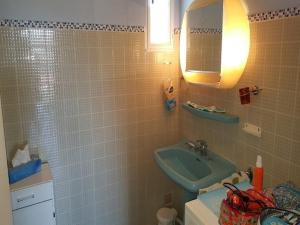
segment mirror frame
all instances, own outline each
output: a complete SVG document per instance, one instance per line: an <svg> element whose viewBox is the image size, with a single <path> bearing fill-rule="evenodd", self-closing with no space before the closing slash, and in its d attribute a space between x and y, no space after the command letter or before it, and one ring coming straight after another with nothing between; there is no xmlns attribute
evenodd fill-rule
<svg viewBox="0 0 300 225"><path fill-rule="evenodd" d="M187 8L184 13L181 27L180 40L180 66L184 79L189 83L203 85L223 89L233 88L239 80L243 72L247 62L250 45L250 30L248 18L242 4L241 0L223 0L223 13L221 59L221 73L213 72L190 71L186 70L186 64L187 58L186 54L187 46L187 34L188 30L187 21L187 15L189 11L197 8L206 6L217 1L218 0L194 0Z"/></svg>

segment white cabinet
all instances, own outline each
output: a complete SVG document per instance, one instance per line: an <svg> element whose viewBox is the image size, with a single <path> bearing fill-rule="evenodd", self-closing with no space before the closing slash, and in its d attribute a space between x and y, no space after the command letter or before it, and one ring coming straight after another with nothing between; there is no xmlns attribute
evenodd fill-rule
<svg viewBox="0 0 300 225"><path fill-rule="evenodd" d="M197 199L196 199L185 204L185 225L218 225L218 216L214 214L215 213L208 208L207 208L205 204L201 201Z"/></svg>
<svg viewBox="0 0 300 225"><path fill-rule="evenodd" d="M55 216L53 203L53 199L47 201L32 205L31 205L27 207L21 208L13 211L13 221L14 225L55 225Z"/></svg>
<svg viewBox="0 0 300 225"><path fill-rule="evenodd" d="M188 207L185 210L185 225L200 225L200 224L202 225L200 221L195 217Z"/></svg>
<svg viewBox="0 0 300 225"><path fill-rule="evenodd" d="M54 200L53 187L53 183L51 174L48 165L43 165L41 172L16 183L10 186L11 192L11 196L13 220L13 225L56 225L55 216Z"/></svg>

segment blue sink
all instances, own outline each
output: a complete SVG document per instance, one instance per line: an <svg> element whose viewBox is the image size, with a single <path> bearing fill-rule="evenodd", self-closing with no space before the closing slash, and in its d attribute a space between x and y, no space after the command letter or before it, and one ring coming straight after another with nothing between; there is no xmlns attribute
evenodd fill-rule
<svg viewBox="0 0 300 225"><path fill-rule="evenodd" d="M199 154L191 151L185 147L183 143L155 150L154 156L155 160L161 169L175 182L181 186L185 189L190 192L197 193L199 189L207 187L229 176L237 170L234 165L228 161L210 151L206 157Z"/></svg>

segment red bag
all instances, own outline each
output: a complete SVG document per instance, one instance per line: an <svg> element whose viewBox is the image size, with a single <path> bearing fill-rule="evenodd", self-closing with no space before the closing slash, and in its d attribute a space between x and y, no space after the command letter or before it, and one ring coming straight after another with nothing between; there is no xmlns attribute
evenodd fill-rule
<svg viewBox="0 0 300 225"><path fill-rule="evenodd" d="M222 201L221 208L219 222L222 225L257 225L260 213L249 213L243 212L234 208L229 205L225 199Z"/></svg>
<svg viewBox="0 0 300 225"><path fill-rule="evenodd" d="M235 186L229 183L224 183L224 186L230 189L227 193L227 198L222 201L220 213L219 223L222 225L257 225L259 217L263 209L269 207L275 207L273 200L263 194L252 189L248 189L247 191L241 191Z"/></svg>

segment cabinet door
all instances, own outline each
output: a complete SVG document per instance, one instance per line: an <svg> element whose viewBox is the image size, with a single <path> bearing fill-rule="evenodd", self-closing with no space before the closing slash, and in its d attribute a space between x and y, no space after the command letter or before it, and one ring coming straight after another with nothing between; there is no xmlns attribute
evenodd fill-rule
<svg viewBox="0 0 300 225"><path fill-rule="evenodd" d="M55 216L54 209L53 200L49 200L49 201L44 202L33 205L16 210L13 211L13 221L14 225L55 225Z"/></svg>

